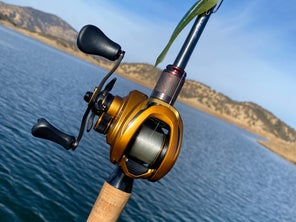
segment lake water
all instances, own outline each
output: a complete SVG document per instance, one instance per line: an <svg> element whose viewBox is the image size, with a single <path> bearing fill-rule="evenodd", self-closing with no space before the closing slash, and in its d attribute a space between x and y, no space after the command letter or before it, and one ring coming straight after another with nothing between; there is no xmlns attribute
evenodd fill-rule
<svg viewBox="0 0 296 222"><path fill-rule="evenodd" d="M36 138L31 135L31 128L38 118L44 117L59 128L76 136L86 104L83 100L84 92L92 90L98 84L105 73L102 69L0 26L0 108L0 221L12 221L16 222L29 221L85 221L104 181L110 174L114 167L109 161L109 149L104 137L93 131L86 133L76 151L67 151L51 142ZM296 166L257 144L258 137L241 129L177 102L176 107L181 113L184 124L184 135L182 149L178 160L171 172L160 181L153 183L143 180L135 180L132 196L118 221L223 221L227 222L234 221L296 221ZM149 95L151 91L119 77L112 94L124 96L133 89L141 90Z"/></svg>

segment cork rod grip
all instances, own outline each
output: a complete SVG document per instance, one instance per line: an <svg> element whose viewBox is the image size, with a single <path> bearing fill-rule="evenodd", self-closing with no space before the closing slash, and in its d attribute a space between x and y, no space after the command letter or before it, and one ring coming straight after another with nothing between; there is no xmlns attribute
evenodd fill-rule
<svg viewBox="0 0 296 222"><path fill-rule="evenodd" d="M131 195L130 193L127 193L116 188L105 182L93 207L91 211L87 220L87 222L116 222L125 206L129 199Z"/></svg>

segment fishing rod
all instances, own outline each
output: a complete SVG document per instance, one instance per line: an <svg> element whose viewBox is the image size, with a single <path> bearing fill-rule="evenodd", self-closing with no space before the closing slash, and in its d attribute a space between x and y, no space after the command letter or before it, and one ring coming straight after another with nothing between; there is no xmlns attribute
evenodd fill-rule
<svg viewBox="0 0 296 222"><path fill-rule="evenodd" d="M87 108L82 119L78 136L76 137L65 133L53 126L44 118L38 119L37 123L32 127L32 134L36 137L49 140L59 144L68 150L75 150L79 144L85 130L88 132L92 129L106 137L106 141L110 146L110 160L115 166L114 171L104 183L89 215L88 221L116 221L120 215L131 195L134 179L146 179L152 182L158 181L170 171L175 163L180 152L183 133L183 124L180 114L173 106L181 90L186 78L185 68L196 45L216 5L197 17L182 47L173 64L167 66L163 71L149 97L145 94L136 90L131 91L125 96L114 95L110 92L116 81L116 77L105 84L121 63L125 53L118 44L109 39L100 29L92 25L86 25L80 31L77 38L77 46L83 53L101 56L114 62L114 66L105 76L97 87L91 92L86 92L84 99L87 103Z"/></svg>

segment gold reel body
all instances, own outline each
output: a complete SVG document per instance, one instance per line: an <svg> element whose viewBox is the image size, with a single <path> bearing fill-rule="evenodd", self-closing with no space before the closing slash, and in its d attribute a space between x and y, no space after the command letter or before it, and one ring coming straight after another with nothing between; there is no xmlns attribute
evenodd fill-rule
<svg viewBox="0 0 296 222"><path fill-rule="evenodd" d="M106 102L108 95L103 99L102 104L106 104L106 110L96 122L94 129L102 133L106 134L107 143L110 144L110 158L111 162L118 164L122 169L126 175L132 178L145 178L151 181L156 181L166 175L173 166L179 154L181 146L183 130L183 125L182 120L177 110L172 106L158 99L153 99L149 98L144 94L138 91L131 91L128 96L122 98L118 96L113 97L111 102Z"/></svg>

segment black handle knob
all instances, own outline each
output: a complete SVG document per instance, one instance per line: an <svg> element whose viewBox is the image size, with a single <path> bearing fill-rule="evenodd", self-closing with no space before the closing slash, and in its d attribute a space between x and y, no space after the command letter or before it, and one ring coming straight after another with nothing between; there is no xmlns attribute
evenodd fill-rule
<svg viewBox="0 0 296 222"><path fill-rule="evenodd" d="M101 56L108 59L112 61L114 61L119 58L121 51L121 46L118 44L109 39L100 29L95 26L91 25L85 25L80 31L77 38L77 45L80 50L85 53L90 54Z"/></svg>
<svg viewBox="0 0 296 222"><path fill-rule="evenodd" d="M66 150L73 149L74 150L77 146L76 140L75 137L62 132L49 123L46 119L42 118L37 120L39 121L33 126L31 131L33 136L52 141L59 144L65 148Z"/></svg>

